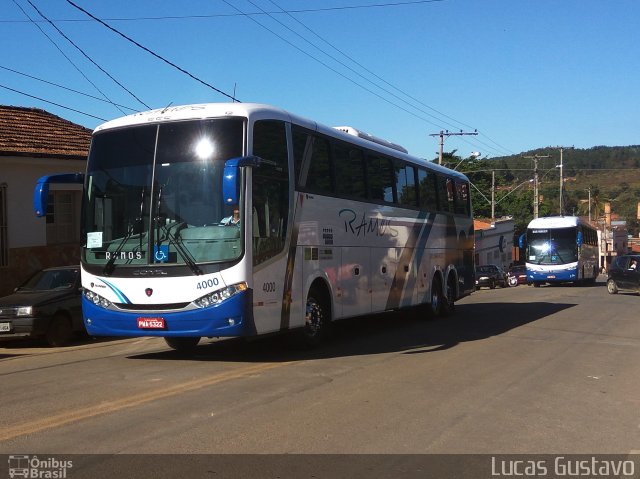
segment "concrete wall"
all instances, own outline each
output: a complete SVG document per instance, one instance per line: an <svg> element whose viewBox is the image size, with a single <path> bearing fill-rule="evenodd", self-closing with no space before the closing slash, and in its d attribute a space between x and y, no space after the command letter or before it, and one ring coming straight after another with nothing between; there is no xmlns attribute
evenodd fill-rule
<svg viewBox="0 0 640 479"><path fill-rule="evenodd" d="M513 261L512 256L514 229L514 220L505 220L503 221L497 221L488 229L476 229L475 234L475 248L476 266L491 264L495 264L502 267L506 271Z"/></svg>
<svg viewBox="0 0 640 479"><path fill-rule="evenodd" d="M33 208L33 192L37 179L46 174L84 172L86 168L86 160L69 160L11 157L0 157L0 182L7 185L6 192L9 259L8 266L0 267L0 296L8 294L18 285L36 271L44 267L78 263L79 259L79 244L67 244L47 247L46 236L46 218L36 218ZM52 185L50 190L82 190L82 185Z"/></svg>

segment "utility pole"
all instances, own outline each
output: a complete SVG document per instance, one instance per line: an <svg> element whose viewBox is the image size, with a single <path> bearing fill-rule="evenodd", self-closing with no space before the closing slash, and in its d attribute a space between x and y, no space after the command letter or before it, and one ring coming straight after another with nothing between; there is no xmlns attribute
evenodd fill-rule
<svg viewBox="0 0 640 479"><path fill-rule="evenodd" d="M491 199L491 223L494 224L495 222L495 170L492 170L492 178Z"/></svg>
<svg viewBox="0 0 640 479"><path fill-rule="evenodd" d="M570 147L556 146L560 151L560 163L559 167L560 175L560 179L559 202L559 212L560 216L563 216L563 191L564 187L563 166L563 149L573 149L574 147Z"/></svg>
<svg viewBox="0 0 640 479"><path fill-rule="evenodd" d="M462 130L459 132L450 132L447 130L442 130L438 133L430 134L429 136L435 137L439 136L440 140L439 147L439 163L437 164L442 164L443 155L444 139L445 137L454 136L474 135L478 135L477 129L472 132L463 132Z"/></svg>
<svg viewBox="0 0 640 479"><path fill-rule="evenodd" d="M588 190L588 208L589 222L591 222L591 187L589 187Z"/></svg>
<svg viewBox="0 0 640 479"><path fill-rule="evenodd" d="M538 187L539 189L538 178L538 160L542 158L548 158L551 156L547 155L542 156L540 155L536 155L532 156L526 156L523 158L533 159L534 163L534 204L533 202L534 210L534 219L537 219L539 215L539 194Z"/></svg>

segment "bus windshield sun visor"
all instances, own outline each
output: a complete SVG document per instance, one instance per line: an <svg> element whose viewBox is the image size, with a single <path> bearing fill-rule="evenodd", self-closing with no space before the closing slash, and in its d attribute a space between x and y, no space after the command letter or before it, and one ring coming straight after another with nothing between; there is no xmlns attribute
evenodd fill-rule
<svg viewBox="0 0 640 479"><path fill-rule="evenodd" d="M69 173L67 174L60 174L43 176L37 181L33 198L33 205L34 211L37 217L42 217L47 214L49 186L51 184L84 184L84 174L80 173Z"/></svg>

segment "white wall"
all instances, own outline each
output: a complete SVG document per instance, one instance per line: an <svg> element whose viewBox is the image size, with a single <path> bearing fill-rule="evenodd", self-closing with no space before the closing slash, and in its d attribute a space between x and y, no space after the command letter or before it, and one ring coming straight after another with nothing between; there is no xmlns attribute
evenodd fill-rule
<svg viewBox="0 0 640 479"><path fill-rule="evenodd" d="M512 256L514 229L514 220L507 220L505 221L497 221L490 229L478 230L475 231L475 252L477 260L476 265L495 264L502 267L506 270L513 261Z"/></svg>
<svg viewBox="0 0 640 479"><path fill-rule="evenodd" d="M86 166L86 160L61 160L40 158L0 157L0 183L7 183L8 248L16 248L46 245L46 221L45 217L37 218L33 210L33 194L36 182L41 176L59 173L84 173ZM82 185L51 185L51 190L59 189L66 190L82 190Z"/></svg>

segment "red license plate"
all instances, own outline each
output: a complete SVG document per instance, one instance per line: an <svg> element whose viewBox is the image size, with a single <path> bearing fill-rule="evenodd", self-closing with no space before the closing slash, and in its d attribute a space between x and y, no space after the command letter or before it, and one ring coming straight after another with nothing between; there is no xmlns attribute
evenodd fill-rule
<svg viewBox="0 0 640 479"><path fill-rule="evenodd" d="M165 322L164 318L137 318L138 324L138 329L165 329Z"/></svg>

